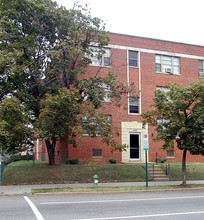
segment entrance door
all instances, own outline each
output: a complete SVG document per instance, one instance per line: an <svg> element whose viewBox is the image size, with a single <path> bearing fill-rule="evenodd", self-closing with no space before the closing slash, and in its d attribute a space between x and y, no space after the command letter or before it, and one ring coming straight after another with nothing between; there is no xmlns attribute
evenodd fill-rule
<svg viewBox="0 0 204 220"><path fill-rule="evenodd" d="M134 133L136 134L130 134L130 146L129 144L130 148L130 159L140 159L140 134L138 133Z"/></svg>

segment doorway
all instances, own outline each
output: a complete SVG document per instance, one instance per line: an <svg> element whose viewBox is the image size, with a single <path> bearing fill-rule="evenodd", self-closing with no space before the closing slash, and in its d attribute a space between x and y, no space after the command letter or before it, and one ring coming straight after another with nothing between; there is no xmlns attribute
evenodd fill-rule
<svg viewBox="0 0 204 220"><path fill-rule="evenodd" d="M138 133L130 133L129 136L130 144L129 142L130 150L130 159L137 160L141 159L140 158L140 134Z"/></svg>

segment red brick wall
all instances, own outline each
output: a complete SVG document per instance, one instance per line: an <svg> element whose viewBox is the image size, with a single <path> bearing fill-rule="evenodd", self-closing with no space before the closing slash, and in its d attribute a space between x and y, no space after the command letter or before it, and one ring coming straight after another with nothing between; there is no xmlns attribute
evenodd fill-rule
<svg viewBox="0 0 204 220"><path fill-rule="evenodd" d="M143 49L151 50L155 50L155 53L151 52L147 51L140 52L141 89L142 112L148 110L153 100L155 90L157 86L164 86L168 83L176 83L182 86L188 86L191 82L199 80L198 71L198 59L182 57L179 58L180 62L180 75L162 74L156 73L155 62L155 55L160 53L157 51L162 51L179 54L199 56L204 57L204 47L172 42L124 35L116 34L110 34L111 38L110 45L115 45L119 46ZM86 162L93 160L98 163L107 163L109 158L113 158L118 159L119 163L122 159L121 156L121 152L110 152L110 148L100 141L100 137L93 138L85 136L78 140L77 141L77 149L70 146L68 148L68 158L78 158L82 162ZM118 80L127 83L127 50L123 49L111 49L111 68L101 68L99 75L104 76L110 71L113 70L118 76ZM122 101L123 105L119 108L115 107L114 104L104 103L105 111L108 115L112 115L112 125L117 128L120 133L121 131L121 122L128 122L135 121L142 122L142 118L139 116L128 115L128 110L123 108L127 105L127 96L123 94ZM153 127L149 127L149 143L150 147L149 154L149 159L152 163L156 158L156 153L159 153L161 157L166 158L166 151L161 149L162 143L155 143L152 139L156 136L156 132ZM139 68L129 68L129 82L134 84L139 88ZM190 156L188 152L187 157L187 162L204 162L204 156ZM92 158L92 149L103 149L102 158ZM182 155L182 151L175 149L175 159L169 159L169 161L181 161ZM89 66L88 70L90 74L94 75L98 69L98 67ZM60 143L57 147L57 149L66 149L68 145ZM116 139L121 143L121 135Z"/></svg>

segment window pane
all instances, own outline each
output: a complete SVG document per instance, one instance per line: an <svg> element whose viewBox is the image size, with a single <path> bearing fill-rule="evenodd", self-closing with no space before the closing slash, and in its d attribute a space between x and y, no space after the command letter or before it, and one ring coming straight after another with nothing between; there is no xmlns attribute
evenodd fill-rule
<svg viewBox="0 0 204 220"><path fill-rule="evenodd" d="M137 67L137 60L129 60L129 66L136 67Z"/></svg>
<svg viewBox="0 0 204 220"><path fill-rule="evenodd" d="M100 149L92 149L92 156L95 157L102 157L102 150Z"/></svg>
<svg viewBox="0 0 204 220"><path fill-rule="evenodd" d="M174 67L174 74L179 74L179 67L175 66Z"/></svg>
<svg viewBox="0 0 204 220"><path fill-rule="evenodd" d="M138 106L130 106L130 111L129 109L130 113L139 113L139 111Z"/></svg>
<svg viewBox="0 0 204 220"><path fill-rule="evenodd" d="M130 97L129 100L129 113L139 113L139 99L136 97Z"/></svg>
<svg viewBox="0 0 204 220"><path fill-rule="evenodd" d="M104 57L104 66L110 66L110 57Z"/></svg>
<svg viewBox="0 0 204 220"><path fill-rule="evenodd" d="M179 66L179 58L174 57L174 65Z"/></svg>
<svg viewBox="0 0 204 220"><path fill-rule="evenodd" d="M137 52L135 51L129 51L129 59L137 59Z"/></svg>
<svg viewBox="0 0 204 220"><path fill-rule="evenodd" d="M204 72L203 63L204 61L200 60L199 61L199 72Z"/></svg>
<svg viewBox="0 0 204 220"><path fill-rule="evenodd" d="M167 150L166 153L166 157L175 157L175 151L173 150Z"/></svg>
<svg viewBox="0 0 204 220"><path fill-rule="evenodd" d="M161 56L160 55L156 55L155 59L156 63L157 63L161 64Z"/></svg>
<svg viewBox="0 0 204 220"><path fill-rule="evenodd" d="M157 64L156 62L156 72L161 72L161 64Z"/></svg>
<svg viewBox="0 0 204 220"><path fill-rule="evenodd" d="M129 51L129 66L136 67L138 66L137 59L138 59L137 55L138 57L138 52L134 51Z"/></svg>

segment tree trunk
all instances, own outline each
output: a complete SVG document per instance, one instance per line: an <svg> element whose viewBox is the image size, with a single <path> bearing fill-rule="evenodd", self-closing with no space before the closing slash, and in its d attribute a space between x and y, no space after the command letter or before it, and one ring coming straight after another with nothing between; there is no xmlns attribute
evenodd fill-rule
<svg viewBox="0 0 204 220"><path fill-rule="evenodd" d="M186 158L187 150L184 150L183 152L182 167L182 174L183 180L182 185L185 186L186 186Z"/></svg>
<svg viewBox="0 0 204 220"><path fill-rule="evenodd" d="M56 165L55 162L55 149L56 141L52 141L46 140L45 143L46 141L46 146L48 154L49 164L50 166L54 166Z"/></svg>

